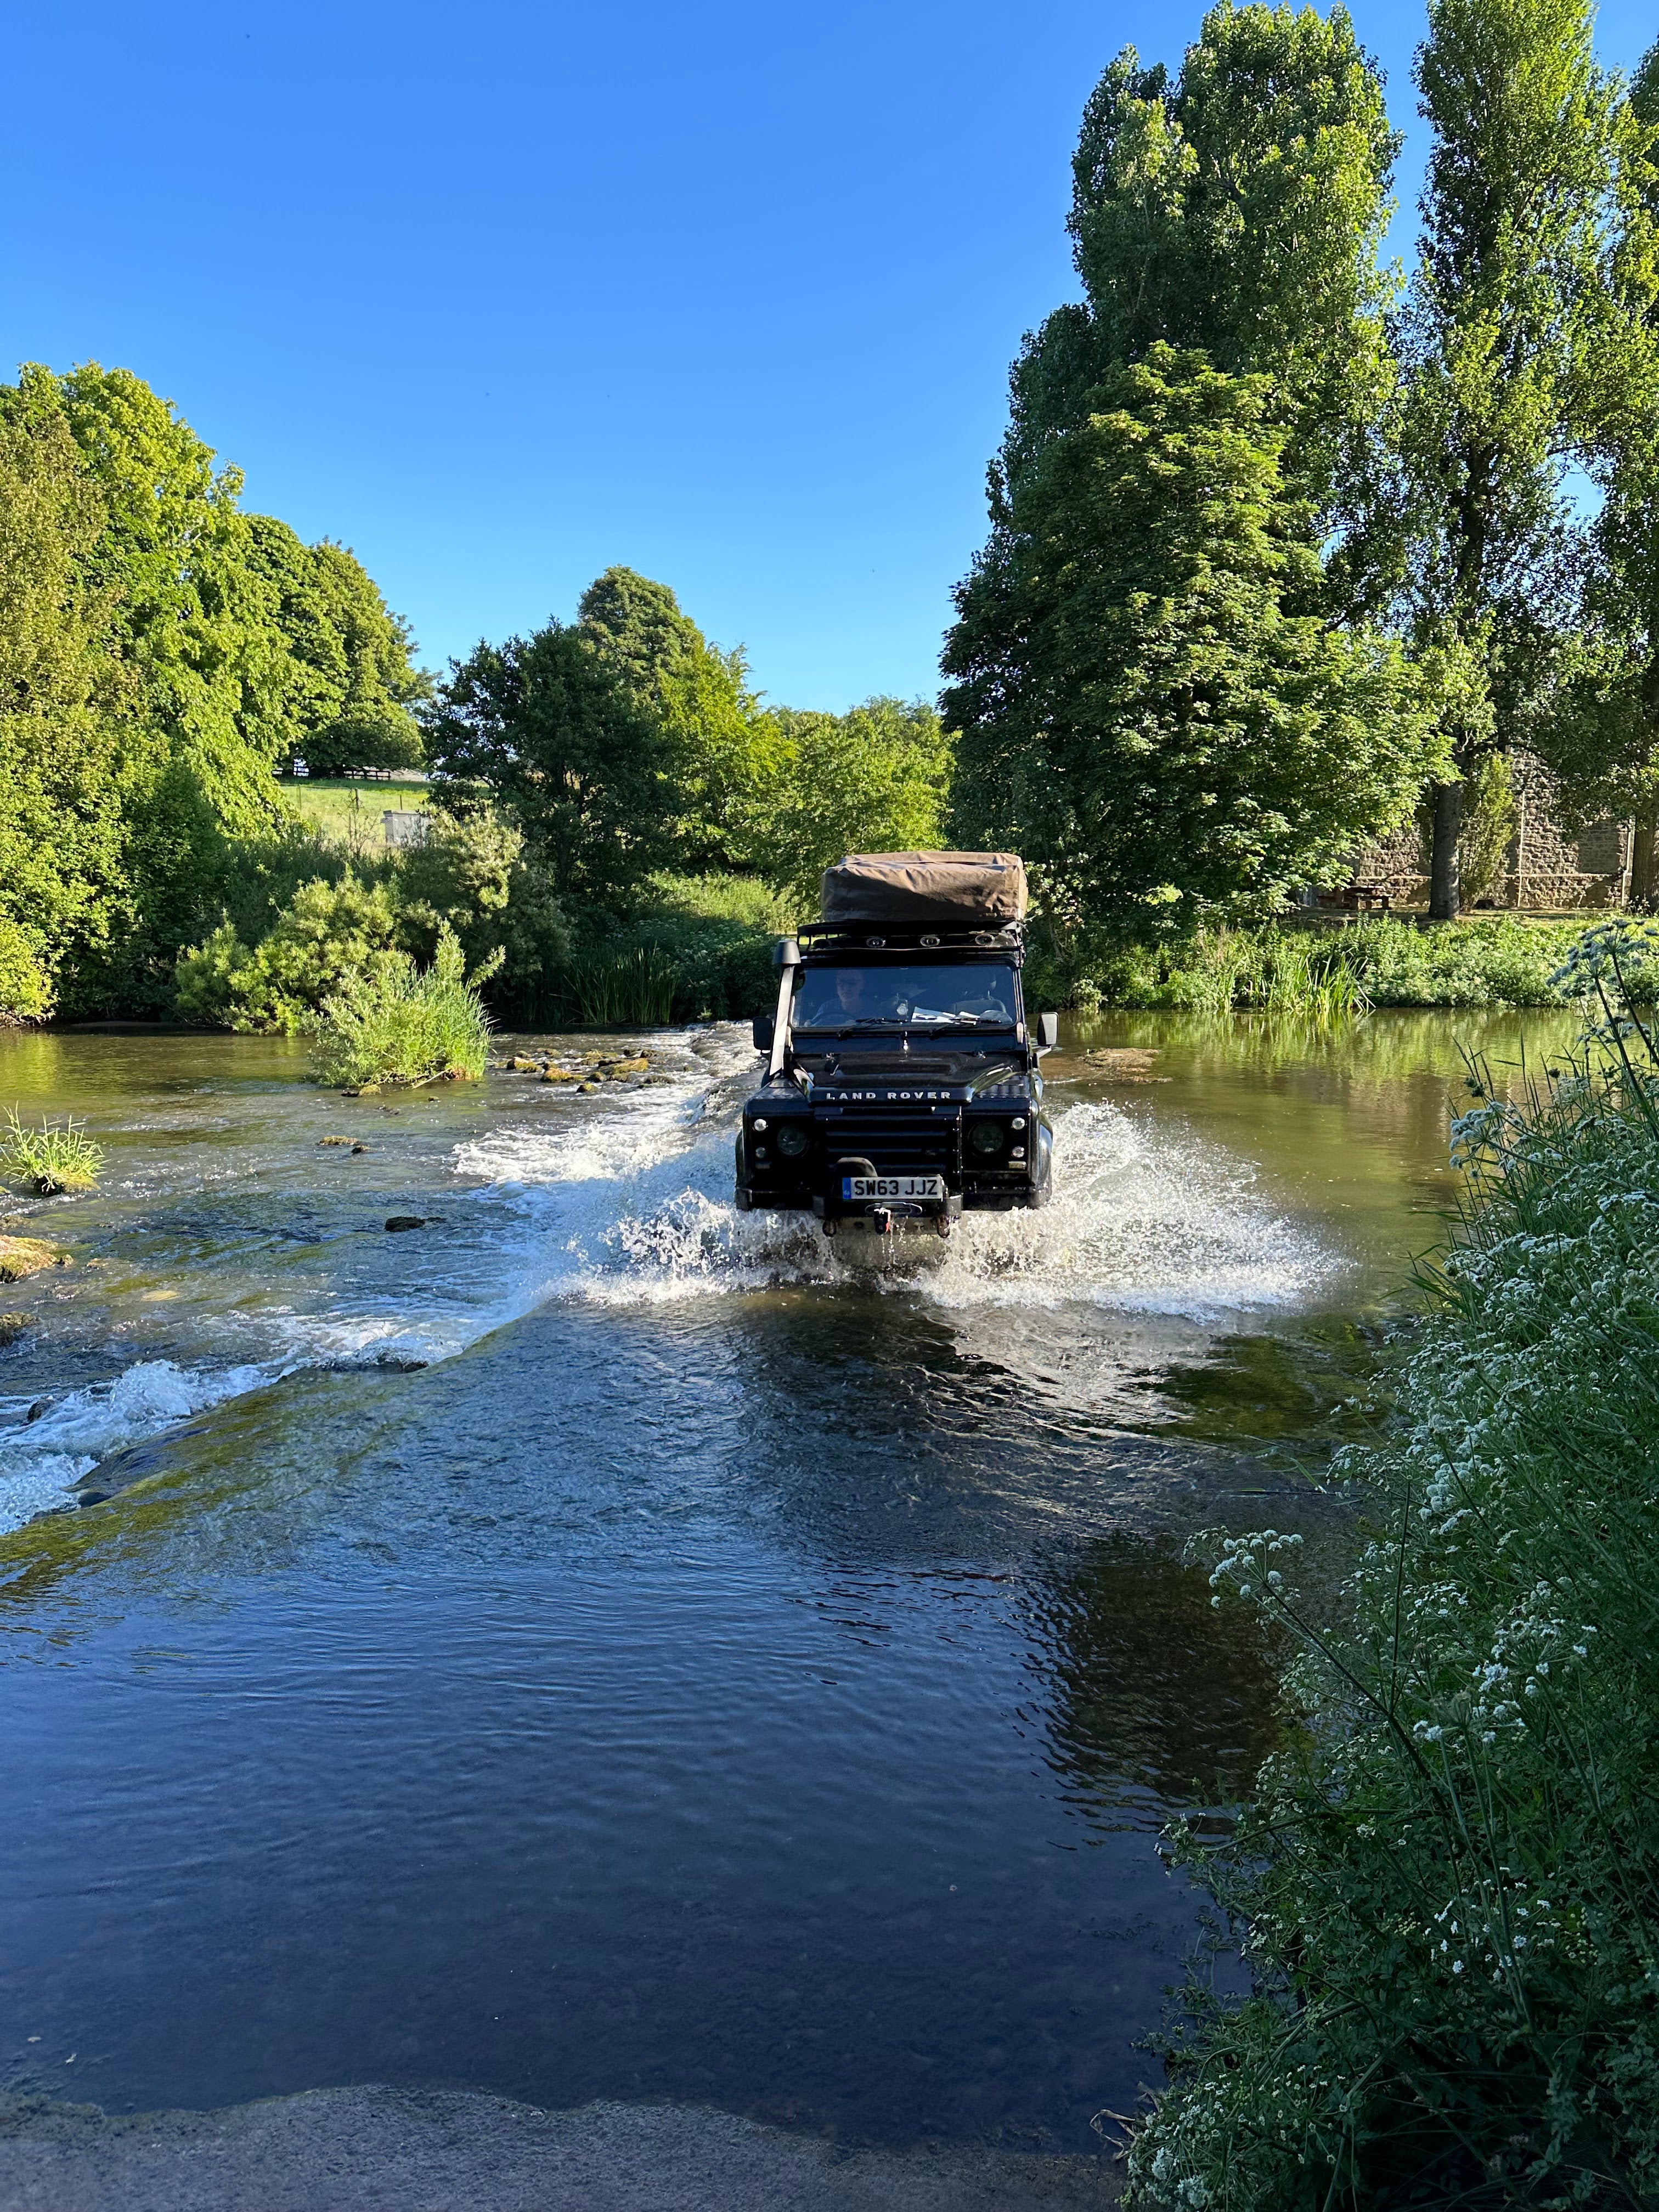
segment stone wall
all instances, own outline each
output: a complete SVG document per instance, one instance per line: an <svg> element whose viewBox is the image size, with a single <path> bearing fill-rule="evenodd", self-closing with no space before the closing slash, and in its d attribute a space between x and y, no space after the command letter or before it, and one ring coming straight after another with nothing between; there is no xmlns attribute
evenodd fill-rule
<svg viewBox="0 0 1659 2212"><path fill-rule="evenodd" d="M1572 833L1561 826L1554 783L1540 763L1519 753L1511 758L1516 819L1502 877L1482 903L1512 909L1576 909L1618 906L1624 902L1631 845L1631 825L1607 819ZM1381 887L1396 908L1423 909L1428 905L1427 854L1422 829L1410 819L1389 836L1361 850L1353 859L1352 882Z"/></svg>

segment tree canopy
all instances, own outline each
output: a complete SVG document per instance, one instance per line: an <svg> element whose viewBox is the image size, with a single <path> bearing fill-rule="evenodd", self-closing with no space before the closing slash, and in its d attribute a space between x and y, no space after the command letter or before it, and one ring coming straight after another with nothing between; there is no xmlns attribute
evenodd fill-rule
<svg viewBox="0 0 1659 2212"><path fill-rule="evenodd" d="M1304 609L1317 598L1318 566L1302 505L1283 484L1284 428L1274 423L1267 380L1225 374L1200 354L1156 343L1142 362L1098 385L1088 418L1048 445L1016 487L1001 533L959 594L960 617L946 651L946 719L959 733L957 831L963 842L1015 848L1041 859L1048 899L1088 921L1141 932L1188 926L1205 914L1263 915L1303 884L1339 881L1355 842L1409 809L1429 760L1416 683L1396 645L1375 634L1343 632Z"/></svg>

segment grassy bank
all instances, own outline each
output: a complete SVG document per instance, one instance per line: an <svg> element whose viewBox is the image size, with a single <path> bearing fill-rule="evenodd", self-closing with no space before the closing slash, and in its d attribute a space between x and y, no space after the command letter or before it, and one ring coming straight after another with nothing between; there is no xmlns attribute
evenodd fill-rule
<svg viewBox="0 0 1659 2212"><path fill-rule="evenodd" d="M427 782L423 776L417 780L386 782L319 777L301 781L283 780L279 787L282 798L301 821L314 828L330 846L359 857L386 851L382 816L386 811L421 811L427 804Z"/></svg>
<svg viewBox="0 0 1659 2212"><path fill-rule="evenodd" d="M1086 948L1057 945L1039 921L1032 930L1031 978L1042 999L1089 1012L1109 1007L1221 1012L1243 1007L1324 1016L1371 1006L1543 1006L1566 1002L1554 977L1592 920L1541 920L1504 915L1422 925L1389 916L1362 917L1346 923L1298 919L1253 929L1218 928L1169 945ZM1659 965L1650 962L1633 970L1632 981L1644 1000L1659 997Z"/></svg>
<svg viewBox="0 0 1659 2212"><path fill-rule="evenodd" d="M1172 2054L1172 2086L1133 2142L1132 2200L1211 2212L1311 2212L1328 2206L1632 2205L1659 2196L1659 1805L1650 1746L1659 1700L1659 1073L1639 1034L1515 1104L1479 1096L1456 1133L1469 1180L1462 1228L1425 1283L1431 1307L1401 1376L1394 1430L1347 1466L1364 1485L1376 1528L1334 1632L1308 1619L1295 1597L1295 1543L1270 1531L1218 1547L1216 1601L1258 1604L1301 1642L1289 1693L1301 1720L1227 1844L1180 1847L1246 1936L1255 1993L1237 2004L1194 1995L1193 2022Z"/></svg>

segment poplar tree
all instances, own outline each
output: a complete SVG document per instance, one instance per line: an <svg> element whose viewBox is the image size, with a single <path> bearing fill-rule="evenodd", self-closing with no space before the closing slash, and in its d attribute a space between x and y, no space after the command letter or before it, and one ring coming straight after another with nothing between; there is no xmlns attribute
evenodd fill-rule
<svg viewBox="0 0 1659 2212"><path fill-rule="evenodd" d="M1393 380L1385 327L1392 282L1376 261L1398 141L1388 125L1381 84L1345 13L1224 3L1209 10L1176 77L1125 50L1089 100L1075 160L1071 229L1085 300L1058 310L1026 343L1011 376L1011 425L989 478L990 538L963 586L945 658L946 717L959 732L956 832L965 843L1019 838L1045 879L1097 917L1138 927L1197 918L1211 898L1228 911L1267 911L1291 887L1340 874L1337 837L1359 842L1396 820L1425 763L1408 678L1396 655L1369 638L1322 648L1295 620L1352 608L1361 598L1357 526ZM1314 768L1362 672L1379 720L1349 775L1298 795L1293 777ZM1137 543L1104 500L1079 496L1095 470L1109 472L1152 533ZM1199 456L1220 471L1212 501L1191 473ZM1159 517L1160 473L1181 491L1176 512ZM1223 666L1229 638L1243 655L1235 687ZM1203 724L1212 710L1226 723L1210 744Z"/></svg>
<svg viewBox="0 0 1659 2212"><path fill-rule="evenodd" d="M1645 133L1614 80L1595 65L1587 0L1430 0L1428 39L1417 60L1421 111L1436 134L1424 197L1421 255L1401 331L1408 376L1402 435L1412 554L1408 615L1418 646L1447 672L1442 722L1453 766L1431 786L1431 915L1447 920L1459 912L1458 848L1466 783L1484 756L1506 744L1504 690L1537 633L1565 526L1563 480L1616 422L1638 409L1650 375L1651 343L1644 325L1655 273L1644 195Z"/></svg>

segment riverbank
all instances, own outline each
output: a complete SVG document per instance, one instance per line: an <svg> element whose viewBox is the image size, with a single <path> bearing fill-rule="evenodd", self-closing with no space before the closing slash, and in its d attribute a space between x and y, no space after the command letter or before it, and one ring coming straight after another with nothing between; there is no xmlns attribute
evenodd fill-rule
<svg viewBox="0 0 1659 2212"><path fill-rule="evenodd" d="M1175 2083L1139 2137L1133 2163L1143 2203L1291 2212L1334 2202L1436 2206L1650 2203L1659 2167L1659 2072L1655 2064L1659 1838L1651 1762L1659 1670L1651 1624L1659 1573L1659 1498L1652 1478L1659 1427L1659 1073L1642 1035L1607 1037L1518 1103L1480 1093L1456 1134L1468 1177L1458 1234L1420 1278L1430 1304L1396 1385L1397 1415L1379 1443L1348 1458L1376 1528L1335 1632L1314 1631L1297 1601L1298 1540L1273 1528L1219 1546L1212 1586L1266 1614L1303 1647L1288 1689L1308 1728L1264 1766L1235 1836L1185 1862L1217 1891L1254 1966L1255 1993L1241 2005L1195 1996L1196 2027L1171 2053Z"/></svg>
<svg viewBox="0 0 1659 2212"><path fill-rule="evenodd" d="M848 2147L696 2107L604 2103L555 2112L480 2094L367 2087L314 2091L214 2112L173 2112L110 2118L94 2107L35 2098L0 2098L0 2203L7 2212L1095 2212L1118 2202L1117 2167L1102 2157L1033 2156L945 2146L908 2151Z"/></svg>

